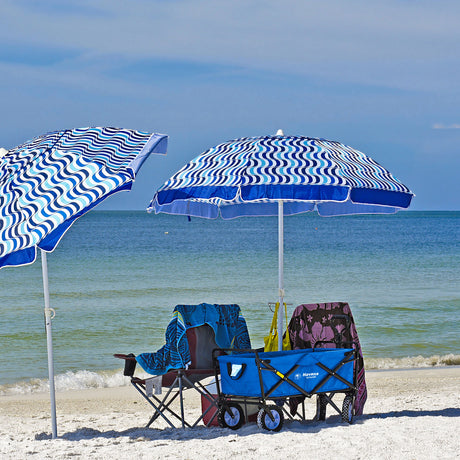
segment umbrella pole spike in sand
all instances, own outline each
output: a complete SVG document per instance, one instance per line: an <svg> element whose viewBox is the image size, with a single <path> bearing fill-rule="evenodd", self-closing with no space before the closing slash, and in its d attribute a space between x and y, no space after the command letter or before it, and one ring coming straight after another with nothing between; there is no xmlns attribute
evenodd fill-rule
<svg viewBox="0 0 460 460"><path fill-rule="evenodd" d="M53 348L52 335L52 320L55 315L55 311L50 308L50 302L49 289L48 276L47 257L46 252L42 249L40 249L41 254L42 270L43 283L45 307L44 310L46 334L47 336L48 370L49 376L50 401L51 405L52 433L52 437L53 439L57 437L57 427L56 406L55 393L54 370Z"/></svg>

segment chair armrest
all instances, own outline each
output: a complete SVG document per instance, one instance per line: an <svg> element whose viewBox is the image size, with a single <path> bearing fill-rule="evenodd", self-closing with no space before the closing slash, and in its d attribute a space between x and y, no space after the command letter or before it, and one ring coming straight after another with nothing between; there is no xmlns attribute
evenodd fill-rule
<svg viewBox="0 0 460 460"><path fill-rule="evenodd" d="M114 354L113 357L125 360L125 364L124 371L123 375L131 377L133 377L135 368L137 363L135 357L135 355L131 353L127 355L123 354Z"/></svg>
<svg viewBox="0 0 460 460"><path fill-rule="evenodd" d="M135 355L131 354L125 355L127 354L114 354L113 356L116 358L127 360L134 361L135 359Z"/></svg>

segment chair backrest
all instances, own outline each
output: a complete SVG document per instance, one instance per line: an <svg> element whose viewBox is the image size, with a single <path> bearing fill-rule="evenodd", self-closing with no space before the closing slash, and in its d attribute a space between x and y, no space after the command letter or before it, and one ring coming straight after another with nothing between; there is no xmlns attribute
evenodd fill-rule
<svg viewBox="0 0 460 460"><path fill-rule="evenodd" d="M322 348L351 347L353 341L357 340L357 335L352 315L348 303L340 302L332 303L304 304L297 307L294 311L288 327L292 348L297 349L314 348L317 342L326 341L331 343L317 343Z"/></svg>
<svg viewBox="0 0 460 460"><path fill-rule="evenodd" d="M213 369L212 352L215 348L218 348L215 338L215 333L212 327L206 324L195 327L189 327L186 332L190 351L191 361L190 369Z"/></svg>
<svg viewBox="0 0 460 460"><path fill-rule="evenodd" d="M136 360L147 373L154 375L160 375L169 370L176 369L191 368L208 370L213 368L212 357L212 350L217 347L216 343L221 348L250 349L250 340L245 320L242 316L239 306L234 304L229 305L203 304L197 305L178 305L174 308L173 317L167 327L165 334L165 344L156 352L142 353L136 356Z"/></svg>

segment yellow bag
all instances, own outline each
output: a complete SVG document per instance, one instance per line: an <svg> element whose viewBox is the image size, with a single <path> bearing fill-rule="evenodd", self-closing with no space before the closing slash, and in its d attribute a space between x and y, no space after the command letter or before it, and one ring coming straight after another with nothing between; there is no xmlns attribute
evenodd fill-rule
<svg viewBox="0 0 460 460"><path fill-rule="evenodd" d="M278 343L277 320L278 312L280 305L277 301L275 308L274 314L269 334L268 336L264 337L264 352L271 351L278 351ZM283 350L291 350L291 345L288 331L286 329L286 333L284 334L282 344ZM284 303L286 323L286 328L288 323L287 320L287 308L286 303Z"/></svg>

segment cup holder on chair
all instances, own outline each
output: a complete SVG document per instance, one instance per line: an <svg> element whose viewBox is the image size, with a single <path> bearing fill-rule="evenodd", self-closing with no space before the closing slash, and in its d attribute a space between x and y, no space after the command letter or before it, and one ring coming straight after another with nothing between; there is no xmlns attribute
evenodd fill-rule
<svg viewBox="0 0 460 460"><path fill-rule="evenodd" d="M125 365L123 375L126 376L133 377L137 362L135 359L126 359L125 361ZM131 353L127 355L130 358L135 358L134 354Z"/></svg>

